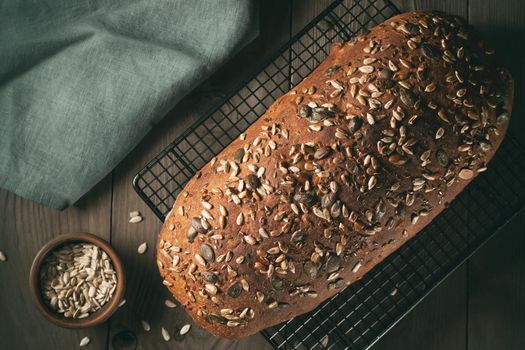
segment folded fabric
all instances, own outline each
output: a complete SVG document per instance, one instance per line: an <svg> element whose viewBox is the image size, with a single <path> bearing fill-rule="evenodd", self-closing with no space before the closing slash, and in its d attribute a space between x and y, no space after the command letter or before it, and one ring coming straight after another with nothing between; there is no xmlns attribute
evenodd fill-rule
<svg viewBox="0 0 525 350"><path fill-rule="evenodd" d="M98 0L65 0L35 1L11 0L0 4L0 186L26 198L60 209L72 204L107 174L179 100L207 77L232 54L254 38L258 30L257 3L253 0Z"/></svg>

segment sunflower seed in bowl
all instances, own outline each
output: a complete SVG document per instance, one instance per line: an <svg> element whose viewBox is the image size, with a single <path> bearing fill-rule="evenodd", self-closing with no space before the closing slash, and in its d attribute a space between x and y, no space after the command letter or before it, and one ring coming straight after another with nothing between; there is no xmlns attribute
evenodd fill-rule
<svg viewBox="0 0 525 350"><path fill-rule="evenodd" d="M53 310L67 318L83 319L102 308L112 297L117 287L117 275L112 262L107 253L94 244L82 242L70 243L58 247L47 256L40 270L40 280L41 292L45 303Z"/></svg>

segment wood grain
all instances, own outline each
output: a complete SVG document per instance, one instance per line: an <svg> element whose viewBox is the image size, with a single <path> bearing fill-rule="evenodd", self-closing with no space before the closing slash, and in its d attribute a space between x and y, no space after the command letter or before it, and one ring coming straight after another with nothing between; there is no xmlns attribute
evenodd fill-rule
<svg viewBox="0 0 525 350"><path fill-rule="evenodd" d="M525 347L525 287L525 216L523 213L510 223L496 236L487 243L468 263L468 345L467 350L520 349Z"/></svg>
<svg viewBox="0 0 525 350"><path fill-rule="evenodd" d="M460 1L452 0L391 0L393 4L395 4L401 12L411 11L418 10L431 10L440 11L461 16L465 19L467 17L468 5L468 0L458 0Z"/></svg>
<svg viewBox="0 0 525 350"><path fill-rule="evenodd" d="M378 341L371 349L376 350L393 350L397 349L410 350L417 350L421 349L430 350L464 350L466 343L465 325L466 321L466 277L467 267L463 265L449 277L391 330Z"/></svg>
<svg viewBox="0 0 525 350"><path fill-rule="evenodd" d="M310 21L333 2L329 0L292 0L292 8L291 29L293 34L295 34L300 30L306 26Z"/></svg>
<svg viewBox="0 0 525 350"><path fill-rule="evenodd" d="M431 10L442 11L451 14L457 15L466 18L467 16L468 0L444 0L440 1L430 0L413 0L414 5L413 6L413 10Z"/></svg>
<svg viewBox="0 0 525 350"><path fill-rule="evenodd" d="M8 255L8 261L0 264L0 349L76 349L81 339L85 336L91 337L93 349L105 349L107 336L107 324L84 330L69 330L60 328L46 321L38 312L31 298L28 284L30 267L33 259L40 247L56 236L65 233L88 232L109 240L111 177L109 176L103 180L73 207L60 212L21 198L4 190L0 190L0 249Z"/></svg>

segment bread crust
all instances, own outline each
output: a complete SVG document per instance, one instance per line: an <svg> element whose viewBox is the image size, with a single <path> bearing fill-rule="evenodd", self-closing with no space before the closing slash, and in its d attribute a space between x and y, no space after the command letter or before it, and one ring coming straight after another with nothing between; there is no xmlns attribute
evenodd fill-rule
<svg viewBox="0 0 525 350"><path fill-rule="evenodd" d="M333 44L329 56L299 85L276 100L266 113L187 183L160 232L157 252L159 269L164 283L197 323L215 335L230 338L244 337L311 310L363 275L432 221L479 172L483 171L499 146L507 130L512 105L513 83L509 73L494 60L494 55L461 19L437 12L410 12L392 18L350 42Z"/></svg>

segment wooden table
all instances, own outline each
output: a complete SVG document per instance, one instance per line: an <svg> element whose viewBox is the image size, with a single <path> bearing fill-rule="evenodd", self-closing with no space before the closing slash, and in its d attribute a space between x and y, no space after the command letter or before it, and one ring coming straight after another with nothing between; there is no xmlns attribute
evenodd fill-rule
<svg viewBox="0 0 525 350"><path fill-rule="evenodd" d="M132 178L139 169L183 130L225 91L229 89L258 62L285 42L326 6L330 1L296 0L261 0L261 33L258 39L239 53L225 66L186 98L105 178L72 208L59 212L20 198L0 189L0 250L7 253L8 261L0 264L0 349L75 349L84 335L91 338L89 349L119 349L113 341L129 330L136 336L139 349L271 349L261 335L237 341L230 341L214 337L196 326L184 337L166 342L161 337L161 326L173 330L188 322L189 318L181 308L167 309L163 301L170 296L162 285L156 269L153 248L161 224L130 187ZM445 349L450 350L525 349L525 217L522 213L451 276L375 345L372 349ZM83 231L94 233L109 240L124 260L128 276L127 302L107 323L93 329L72 331L58 328L45 321L36 311L30 298L27 280L31 261L36 252L45 242L62 233ZM410 1L397 0L397 4L402 11L417 9L437 9L463 16L482 32L510 68L516 81L516 95L511 132L525 144L524 102L525 80L524 58L525 4L522 0L432 0ZM128 213L138 209L146 218L141 224L128 224ZM137 246L144 241L148 242L150 249L144 256L136 253ZM140 324L142 319L149 321L153 328L150 332L143 331Z"/></svg>

